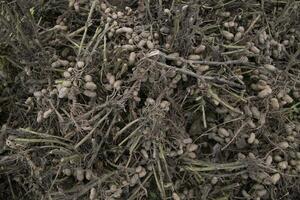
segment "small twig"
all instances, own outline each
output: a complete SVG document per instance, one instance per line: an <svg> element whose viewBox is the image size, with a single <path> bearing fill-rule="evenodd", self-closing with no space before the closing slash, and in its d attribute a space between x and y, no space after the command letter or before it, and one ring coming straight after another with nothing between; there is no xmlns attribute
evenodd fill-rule
<svg viewBox="0 0 300 200"><path fill-rule="evenodd" d="M78 56L80 56L80 55L82 48L84 42L86 38L87 32L89 25L89 24L91 20L92 15L96 5L97 1L98 0L94 0L90 9L89 13L85 26L84 32L80 45L78 52Z"/></svg>
<svg viewBox="0 0 300 200"><path fill-rule="evenodd" d="M95 32L95 33L86 46L84 56L82 57L87 57L87 54L90 52L88 51L89 49L92 45L93 44L94 44L96 39L97 39L99 35L102 31L102 28L98 27L97 28Z"/></svg>
<svg viewBox="0 0 300 200"><path fill-rule="evenodd" d="M241 53L247 50L243 49L238 49L236 50L231 51L223 52L220 54L224 56L225 55L227 55Z"/></svg>
<svg viewBox="0 0 300 200"><path fill-rule="evenodd" d="M86 26L84 26L76 30L71 33L68 34L68 37L71 38L75 36L85 30ZM87 25L90 26L90 24Z"/></svg>
<svg viewBox="0 0 300 200"><path fill-rule="evenodd" d="M129 151L129 156L126 166L127 169L130 163L132 158L133 152L136 148L138 146L140 139L144 136L140 135L139 136L138 135L134 141L133 139L133 144L130 146Z"/></svg>
<svg viewBox="0 0 300 200"><path fill-rule="evenodd" d="M19 131L26 133L27 134L31 133L29 134L37 135L43 138L53 138L66 141L69 142L70 142L72 141L65 138L57 136L44 133L41 133L30 130L24 128L20 128L16 130Z"/></svg>
<svg viewBox="0 0 300 200"><path fill-rule="evenodd" d="M142 183L140 183L139 187L137 187L135 191L132 192L132 195L126 200L131 200L136 199L135 194L136 196L139 191L140 191L141 187L142 189L144 184L145 186L145 184L150 178L153 174L153 172L150 172L147 177L146 177Z"/></svg>
<svg viewBox="0 0 300 200"><path fill-rule="evenodd" d="M238 101L244 101L242 102L247 103L247 101L244 97L240 96L233 92L229 91L225 88L223 87L218 87L228 93L234 97L238 99Z"/></svg>
<svg viewBox="0 0 300 200"><path fill-rule="evenodd" d="M153 174L156 182L156 185L161 195L163 194L163 191L162 187L163 187L160 182L158 178L157 172L156 171L154 165L150 166L152 167Z"/></svg>
<svg viewBox="0 0 300 200"><path fill-rule="evenodd" d="M243 114L244 113L240 111L230 105L224 101L219 98L217 94L214 93L211 89L210 87L208 90L208 92L211 96L211 97L220 103L227 108L234 112L239 114Z"/></svg>
<svg viewBox="0 0 300 200"><path fill-rule="evenodd" d="M17 143L53 143L60 144L69 148L72 149L71 146L63 142L57 140L51 139L37 139L21 138L16 138L13 140Z"/></svg>
<svg viewBox="0 0 300 200"><path fill-rule="evenodd" d="M109 126L109 127L106 132L106 133L103 138L102 138L100 142L96 148L96 149L93 153L90 160L89 160L88 165L89 169L91 167L98 154L98 153L100 150L103 144L107 139L110 133L113 126L114 124L115 126L115 120L116 122L117 115L115 115Z"/></svg>
<svg viewBox="0 0 300 200"><path fill-rule="evenodd" d="M61 163L65 163L70 161L73 160L79 160L81 157L81 155L75 154L67 157L65 157L61 158L60 161Z"/></svg>
<svg viewBox="0 0 300 200"><path fill-rule="evenodd" d="M105 181L114 175L115 175L120 171L111 171L113 172L108 172L104 174L100 177L98 177L94 180L92 180L86 184L79 185L68 190L63 194L59 191L60 192L56 192L49 194L55 199L82 199L81 196L89 192L91 189L92 188L98 185L100 185Z"/></svg>
<svg viewBox="0 0 300 200"><path fill-rule="evenodd" d="M206 172L211 171L226 170L230 170L246 168L248 166L244 164L236 165L234 165L230 166L232 165L220 164L215 165L217 164L209 166L203 167L197 167L189 166L185 166L182 168L189 171L198 172Z"/></svg>
<svg viewBox="0 0 300 200"><path fill-rule="evenodd" d="M226 149L235 139L247 124L248 123L243 123L241 127L237 130L235 134L229 142L221 149L222 151Z"/></svg>
<svg viewBox="0 0 300 200"><path fill-rule="evenodd" d="M103 121L107 119L108 115L110 114L112 110L110 110L107 114L100 119L94 127L81 141L76 144L74 148L76 149L80 146L92 136L92 135Z"/></svg>
<svg viewBox="0 0 300 200"><path fill-rule="evenodd" d="M207 128L206 115L204 105L201 105L202 109L202 115L203 121L203 125L205 129Z"/></svg>
<svg viewBox="0 0 300 200"><path fill-rule="evenodd" d="M114 25L110 26L109 26L108 22L105 26L104 30L102 31L101 35L99 35L95 44L91 52L91 58L96 52L96 50L99 45L99 44L102 40L106 34L113 26Z"/></svg>
<svg viewBox="0 0 300 200"><path fill-rule="evenodd" d="M6 175L8 180L9 186L13 199L17 199L14 191L12 186L10 177L7 175Z"/></svg>
<svg viewBox="0 0 300 200"><path fill-rule="evenodd" d="M171 182L172 184L172 179L170 173L169 174L169 169L168 164L165 157L165 153L163 149L163 147L161 143L159 143L159 156L163 162L165 168L166 176L167 178L168 176L169 182ZM175 191L174 186L173 184L171 185L172 191Z"/></svg>
<svg viewBox="0 0 300 200"><path fill-rule="evenodd" d="M192 64L199 64L215 66L228 65L236 65L247 64L248 62L244 60L241 59L239 60L220 61L211 61L189 60L185 59L181 57L177 57L176 59L181 61L185 63ZM170 56L158 50L155 50L151 52L147 55L147 59L148 58L159 55L160 56L165 57L163 58L174 60L174 57L172 56Z"/></svg>
<svg viewBox="0 0 300 200"><path fill-rule="evenodd" d="M63 123L64 121L63 117L61 115L54 106L52 102L51 101L50 99L49 101L48 101L50 105L55 112L57 116L60 123Z"/></svg>
<svg viewBox="0 0 300 200"><path fill-rule="evenodd" d="M143 2L145 2L146 9L150 19L151 19L152 22L153 20L153 19L150 9L150 2L151 1L147 0Z"/></svg>
<svg viewBox="0 0 300 200"><path fill-rule="evenodd" d="M206 80L221 84L226 84L232 87L234 87L240 89L245 89L245 86L240 84L235 83L221 78L206 76L199 75L187 69L179 68L174 67L158 61L149 58L156 56L162 56L166 58L172 58L159 50L155 50L151 52L143 59L146 59L150 61L154 61L157 64L163 67L175 70L188 75L199 79L203 81ZM236 60L220 62L214 61L198 61L186 60L182 58L179 57L175 59L185 62L191 65L194 64L203 64L219 66L221 65L238 64L246 64L248 63L243 60Z"/></svg>
<svg viewBox="0 0 300 200"><path fill-rule="evenodd" d="M48 33L54 31L59 30L59 28L55 26L54 27L47 29L39 33L41 35L46 34L44 33Z"/></svg>
<svg viewBox="0 0 300 200"><path fill-rule="evenodd" d="M4 58L8 60L11 64L22 70L24 70L24 67L21 66L12 59L7 56L4 56Z"/></svg>
<svg viewBox="0 0 300 200"><path fill-rule="evenodd" d="M53 181L52 182L48 191L51 191L57 179L61 172L62 166L59 166L59 167Z"/></svg>
<svg viewBox="0 0 300 200"><path fill-rule="evenodd" d="M87 118L92 114L98 111L99 111L104 108L108 106L109 104L110 103L106 102L102 104L92 108L93 109L80 116L80 119L85 119Z"/></svg>
<svg viewBox="0 0 300 200"><path fill-rule="evenodd" d="M158 156L156 156L156 160L155 158L157 165L158 173L159 177L159 181L161 188L161 195L162 199L166 199L166 194L164 186L165 184L164 185L164 180L163 176L164 177L161 165L160 160ZM154 151L156 151L156 155L157 155L157 151L158 151L156 147L154 147Z"/></svg>
<svg viewBox="0 0 300 200"><path fill-rule="evenodd" d="M202 61L192 60L180 59L180 60L185 62L188 63L197 64L210 65L214 66L229 65L235 65L246 64L246 62L242 60L232 60L220 62L221 61Z"/></svg>
<svg viewBox="0 0 300 200"><path fill-rule="evenodd" d="M251 23L247 30L245 31L244 35L245 35L250 31L251 31L253 27L259 19L260 19L261 15L258 15Z"/></svg>
<svg viewBox="0 0 300 200"><path fill-rule="evenodd" d="M106 47L107 43L106 39L107 41L105 34L104 36L104 41L103 54L103 59L104 63L107 62L107 52Z"/></svg>
<svg viewBox="0 0 300 200"><path fill-rule="evenodd" d="M91 124L92 123L96 121L105 113L106 113L106 110L104 109L102 110L97 114L95 115L90 119L88 120Z"/></svg>
<svg viewBox="0 0 300 200"><path fill-rule="evenodd" d="M141 125L135 129L132 133L121 142L120 142L118 146L122 146L126 141L134 136L143 126L144 125Z"/></svg>
<svg viewBox="0 0 300 200"><path fill-rule="evenodd" d="M223 187L219 188L212 192L210 193L213 194L220 194L218 193L223 192L227 190L228 190L232 191L234 188L239 187L242 185L239 183L232 183L234 184L227 185ZM224 200L227 200L228 198L226 197L225 198L221 198ZM221 199L217 199L220 200L221 200Z"/></svg>
<svg viewBox="0 0 300 200"><path fill-rule="evenodd" d="M141 120L143 119L141 118L139 118L127 124L126 126L116 133L113 139L114 141L123 133L130 127Z"/></svg>
<svg viewBox="0 0 300 200"><path fill-rule="evenodd" d="M224 79L223 78L219 78L210 76L205 76L199 75L187 69L177 68L173 66L168 65L160 62L149 59L150 61L154 61L157 64L163 67L170 69L172 69L190 76L197 78L197 79L210 81L218 84L225 84L231 87L237 88L240 89L245 89L245 86L240 84L235 83Z"/></svg>

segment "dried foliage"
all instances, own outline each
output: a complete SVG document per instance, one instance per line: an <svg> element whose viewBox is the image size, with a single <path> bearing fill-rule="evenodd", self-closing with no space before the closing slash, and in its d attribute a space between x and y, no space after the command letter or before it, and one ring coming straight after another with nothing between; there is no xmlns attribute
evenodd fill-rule
<svg viewBox="0 0 300 200"><path fill-rule="evenodd" d="M215 200L238 199L295 199L299 198L300 146L300 1L273 1L215 1L137 0L131 1L79 0L19 1L0 1L0 16L0 126L0 199L80 199L100 200L135 199L168 199L181 200L203 199Z"/></svg>

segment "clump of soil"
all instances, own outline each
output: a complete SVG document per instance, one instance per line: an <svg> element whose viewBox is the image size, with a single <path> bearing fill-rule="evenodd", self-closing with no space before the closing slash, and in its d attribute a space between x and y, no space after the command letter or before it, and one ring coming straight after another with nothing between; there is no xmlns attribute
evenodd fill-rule
<svg viewBox="0 0 300 200"><path fill-rule="evenodd" d="M1 2L0 29L0 113L0 186L1 190L0 199L68 199L112 200L125 199L168 199L181 200L204 199L214 200L239 199L295 199L299 196L300 150L299 144L300 134L300 65L300 4L296 1L171 1L166 0L152 1L142 0L130 1L80 0L58 1L21 1Z"/></svg>

